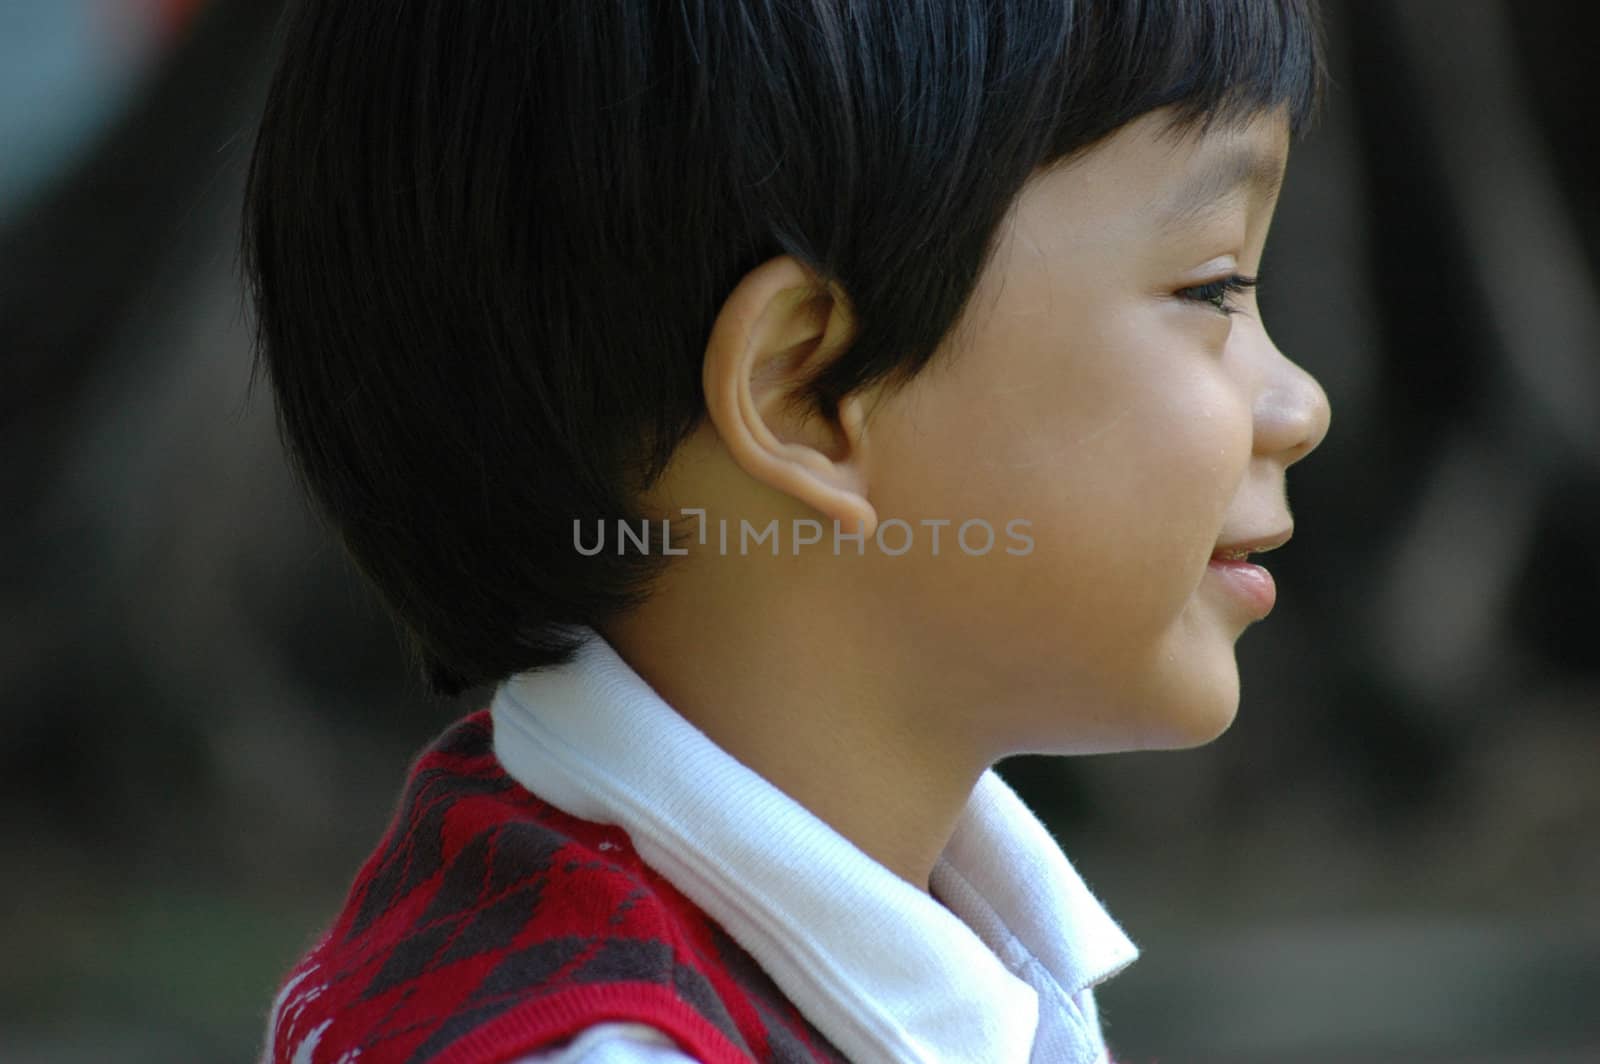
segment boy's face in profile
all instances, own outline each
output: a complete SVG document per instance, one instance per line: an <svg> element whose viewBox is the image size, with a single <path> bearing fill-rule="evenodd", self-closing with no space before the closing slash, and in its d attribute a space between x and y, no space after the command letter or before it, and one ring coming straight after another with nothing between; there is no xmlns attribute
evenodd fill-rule
<svg viewBox="0 0 1600 1064"><path fill-rule="evenodd" d="M1243 127L1173 135L1160 111L1129 124L1091 152L1031 179L1000 231L996 253L950 342L954 349L873 412L870 430L871 500L880 518L986 520L999 530L1012 518L1027 518L1035 547L1026 557L915 553L871 566L938 656L975 662L1010 689L992 704L1028 707L1023 718L988 723L1012 731L997 740L1010 751L1079 752L1193 745L1211 740L1230 724L1240 697L1234 642L1271 604L1209 561L1222 546L1282 539L1291 529L1284 470L1318 445L1329 425L1329 405L1319 385L1273 346L1249 288L1225 289L1225 281L1257 273L1289 147L1286 118L1262 114Z"/></svg>
<svg viewBox="0 0 1600 1064"><path fill-rule="evenodd" d="M1229 726L1240 700L1234 642L1271 605L1262 587L1212 559L1232 546L1280 543L1291 529L1284 470L1320 443L1331 416L1321 387L1273 346L1247 284L1258 270L1288 151L1288 120L1279 112L1204 133L1175 133L1160 111L1135 120L1077 158L1033 175L997 232L995 251L944 351L903 388L866 388L832 421L792 413L786 402L799 353L827 349L842 316L802 300L806 275L794 261L779 257L753 271L730 295L708 345L704 368L709 418L685 444L650 505L660 513L701 506L711 524L812 519L850 531L903 522L882 548L723 555L708 548L677 559L648 603L606 631L672 704L694 708L696 722L770 778L802 794L806 774L855 752L910 763L941 764L941 778L959 778L1013 753L1080 753L1197 745ZM960 526L977 521L976 551L957 549ZM1007 533L1023 520L1029 549ZM985 523L999 545L984 553Z"/></svg>

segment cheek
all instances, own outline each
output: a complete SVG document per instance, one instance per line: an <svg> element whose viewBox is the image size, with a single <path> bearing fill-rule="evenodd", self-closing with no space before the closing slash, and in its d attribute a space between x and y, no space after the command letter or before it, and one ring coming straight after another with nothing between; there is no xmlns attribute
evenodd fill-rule
<svg viewBox="0 0 1600 1064"><path fill-rule="evenodd" d="M1152 416L1153 427L1141 448L1141 465L1146 471L1145 489L1137 494L1151 514L1149 534L1160 541L1196 540L1207 558L1249 467L1253 435L1249 404L1218 368L1188 376L1162 393L1159 411Z"/></svg>
<svg viewBox="0 0 1600 1064"><path fill-rule="evenodd" d="M1067 584L1097 630L1112 639L1157 639L1177 620L1203 577L1205 566L1248 464L1249 442L1231 396L1197 385L1147 397L1117 426L1061 469L1053 483L1039 485L1038 498L1050 500L1050 512L1044 516L1059 582Z"/></svg>
<svg viewBox="0 0 1600 1064"><path fill-rule="evenodd" d="M1065 382L1053 393L1042 389L1025 404L989 420L1000 427L991 452L998 458L985 469L997 491L1024 496L1059 533L1064 543L1092 556L1145 556L1154 564L1174 557L1193 559L1196 545L1208 555L1248 466L1253 434L1248 403L1219 360L1186 354L1148 344L1109 349L1093 372Z"/></svg>
<svg viewBox="0 0 1600 1064"><path fill-rule="evenodd" d="M1110 668L1169 639L1205 574L1205 565L1248 463L1249 441L1232 394L1203 378L1130 387L1086 408L1058 395L1055 402L1038 402L1043 393L1022 390L995 403L968 401L960 418L934 419L926 408L922 431L904 434L897 476L879 499L882 511L919 523L923 518L985 519L1007 546L1006 522L1021 518L1032 544L1026 556L1007 555L1001 548L981 560L953 552L948 531L940 558L905 558L888 567L897 581L896 600L922 602L924 618L961 630L944 633L961 646L973 639L991 644L990 656L1033 671L1048 660L1081 675Z"/></svg>
<svg viewBox="0 0 1600 1064"><path fill-rule="evenodd" d="M1008 520L1023 519L1034 546L1025 557L906 559L895 567L896 593L923 602L948 625L974 624L1025 662L1065 653L1083 663L1119 656L1132 644L1154 647L1177 623L1205 573L1205 565L1248 464L1251 435L1249 415L1220 362L1135 310L1114 314L1103 310L1049 331L1036 327L991 334L946 372L933 370L900 395L874 427L874 447L886 473L872 493L882 516L988 521L1002 537Z"/></svg>

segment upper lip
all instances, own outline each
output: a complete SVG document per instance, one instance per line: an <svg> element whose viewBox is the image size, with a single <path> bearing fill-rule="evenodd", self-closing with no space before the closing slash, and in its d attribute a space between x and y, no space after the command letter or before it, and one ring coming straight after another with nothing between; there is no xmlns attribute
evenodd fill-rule
<svg viewBox="0 0 1600 1064"><path fill-rule="evenodd" d="M1239 540L1217 545L1211 557L1217 557L1267 552L1282 546L1291 538L1293 531L1292 527L1280 532L1255 538Z"/></svg>

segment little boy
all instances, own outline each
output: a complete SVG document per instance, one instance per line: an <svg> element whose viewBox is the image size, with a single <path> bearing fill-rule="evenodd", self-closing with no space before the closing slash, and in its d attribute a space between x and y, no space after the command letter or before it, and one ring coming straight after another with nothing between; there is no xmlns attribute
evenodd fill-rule
<svg viewBox="0 0 1600 1064"><path fill-rule="evenodd" d="M244 254L285 442L307 489L404 627L434 691L497 685L489 707L455 724L415 765L390 833L359 873L343 912L291 974L273 1008L266 1060L289 1062L1106 1061L1093 987L1129 965L1137 951L992 766L1007 755L1191 747L1221 734L1239 705L1234 641L1273 606L1272 577L1246 557L1289 539L1284 473L1326 434L1326 397L1267 337L1252 293L1292 134L1307 123L1322 75L1311 0L680 0L416 0L382 5L303 0L290 11L249 178Z"/></svg>

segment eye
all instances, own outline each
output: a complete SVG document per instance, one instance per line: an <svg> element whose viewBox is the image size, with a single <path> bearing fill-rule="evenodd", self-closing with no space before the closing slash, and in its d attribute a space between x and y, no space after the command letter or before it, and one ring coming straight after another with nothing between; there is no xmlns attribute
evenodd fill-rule
<svg viewBox="0 0 1600 1064"><path fill-rule="evenodd" d="M1237 313L1237 309L1230 301L1230 297L1250 290L1256 287L1260 277L1235 274L1227 278L1178 290L1175 294L1183 299L1212 306L1220 313L1227 315Z"/></svg>

